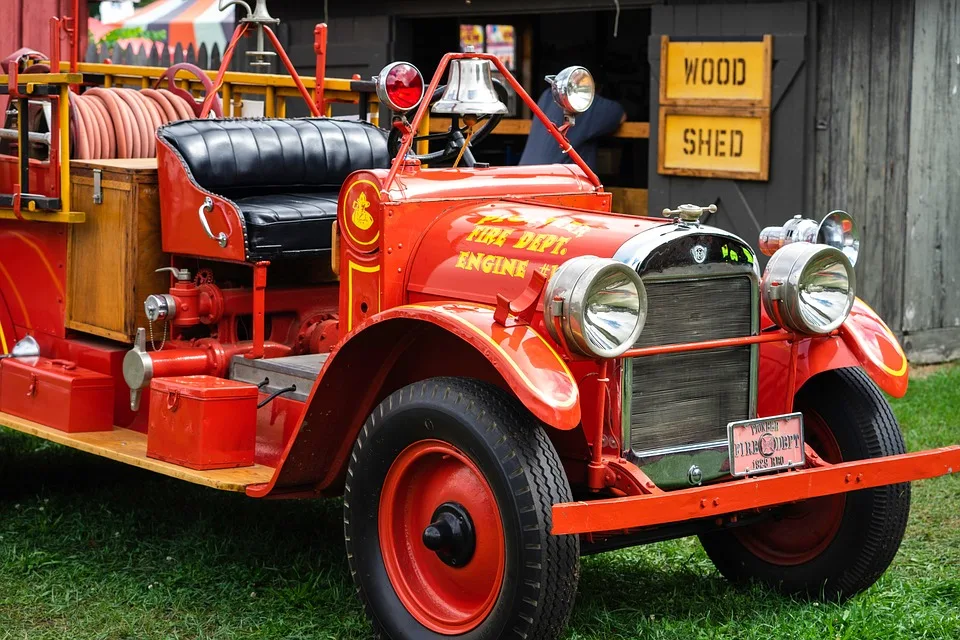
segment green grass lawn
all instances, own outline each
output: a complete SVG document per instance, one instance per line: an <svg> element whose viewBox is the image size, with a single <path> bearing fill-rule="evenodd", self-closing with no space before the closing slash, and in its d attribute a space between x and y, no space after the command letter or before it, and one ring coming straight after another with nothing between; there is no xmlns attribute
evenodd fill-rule
<svg viewBox="0 0 960 640"><path fill-rule="evenodd" d="M354 597L344 558L340 501L262 502L187 484L0 429L0 638L367 638L367 623ZM586 558L568 638L676 639L711 638L815 640L889 638L960 638L960 477L952 476L915 484L913 508L906 539L893 565L877 585L843 605L796 602L757 588L736 591L720 578L695 539L680 540ZM912 382L907 398L894 404L911 450L960 442L960 367L951 367Z"/></svg>

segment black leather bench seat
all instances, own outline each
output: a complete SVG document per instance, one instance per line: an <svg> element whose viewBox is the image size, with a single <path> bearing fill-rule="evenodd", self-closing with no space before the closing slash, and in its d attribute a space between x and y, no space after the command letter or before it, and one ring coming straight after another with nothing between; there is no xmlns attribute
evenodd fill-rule
<svg viewBox="0 0 960 640"><path fill-rule="evenodd" d="M337 213L338 191L316 193L269 194L245 197L234 200L245 219L249 244L256 247L261 258L273 254L291 254L327 250L331 248L332 225Z"/></svg>
<svg viewBox="0 0 960 640"><path fill-rule="evenodd" d="M243 219L246 235L246 256L248 260L274 259L330 251L332 224L336 217L339 190L349 174L360 169L388 168L391 160L387 145L387 133L369 123L322 118L296 119L218 119L181 121L160 128L157 136L178 154L194 182L204 189L234 203Z"/></svg>

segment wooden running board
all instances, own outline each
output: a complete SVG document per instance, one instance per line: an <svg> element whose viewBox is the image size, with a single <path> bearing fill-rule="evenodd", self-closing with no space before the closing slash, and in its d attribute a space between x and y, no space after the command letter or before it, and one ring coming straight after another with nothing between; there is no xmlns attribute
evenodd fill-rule
<svg viewBox="0 0 960 640"><path fill-rule="evenodd" d="M221 490L243 492L248 485L268 482L273 476L274 468L261 465L236 468L201 471L146 457L146 434L127 429L115 427L113 431L82 433L68 433L5 413L0 412L0 425L83 451L175 478Z"/></svg>

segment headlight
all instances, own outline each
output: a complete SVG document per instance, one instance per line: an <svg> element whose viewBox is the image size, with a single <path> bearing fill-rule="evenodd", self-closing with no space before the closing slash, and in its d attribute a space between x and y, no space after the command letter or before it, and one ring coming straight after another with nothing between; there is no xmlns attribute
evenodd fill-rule
<svg viewBox="0 0 960 640"><path fill-rule="evenodd" d="M828 246L801 242L788 245L778 250L768 262L761 285L762 302L767 313L779 326L803 334L827 334L840 326L850 313L855 298L855 272L848 258L838 249Z"/></svg>
<svg viewBox="0 0 960 640"><path fill-rule="evenodd" d="M584 66L571 66L563 70L555 76L546 76L547 82L551 84L554 100L566 113L582 113L590 107L593 101L595 93L595 84L591 74Z"/></svg>
<svg viewBox="0 0 960 640"><path fill-rule="evenodd" d="M619 261L591 256L581 256L567 261L557 269L547 285L544 302L545 324L554 339L562 343L556 324L559 324L563 340L570 349L588 357L615 358L634 345L641 332L647 315L647 298L644 286L637 272Z"/></svg>
<svg viewBox="0 0 960 640"><path fill-rule="evenodd" d="M824 244L840 250L849 260L851 264L855 265L858 257L860 244L859 233L853 218L844 211L837 210L830 213L818 224L815 220L803 218L799 215L789 220L783 225L764 228L761 232L759 242L759 250L766 255L771 256L779 249L789 244L803 242Z"/></svg>

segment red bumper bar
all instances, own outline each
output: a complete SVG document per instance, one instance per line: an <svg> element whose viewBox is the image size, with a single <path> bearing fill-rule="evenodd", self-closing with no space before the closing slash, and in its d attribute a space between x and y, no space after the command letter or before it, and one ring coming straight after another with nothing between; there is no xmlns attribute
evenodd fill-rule
<svg viewBox="0 0 960 640"><path fill-rule="evenodd" d="M960 445L861 461L854 461L761 477L738 480L707 486L650 495L557 504L553 508L553 535L614 531L645 527L745 511L851 491L935 477L960 472Z"/></svg>

